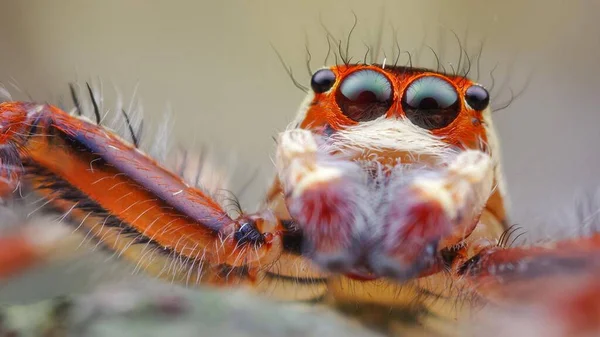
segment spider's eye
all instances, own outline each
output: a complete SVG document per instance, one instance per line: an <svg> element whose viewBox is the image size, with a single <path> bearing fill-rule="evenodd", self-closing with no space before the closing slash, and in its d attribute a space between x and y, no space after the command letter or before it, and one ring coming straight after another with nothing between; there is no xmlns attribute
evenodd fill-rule
<svg viewBox="0 0 600 337"><path fill-rule="evenodd" d="M490 99L489 94L487 90L481 86L477 85L473 85L467 89L465 95L465 99L468 105L473 109L479 111L486 109L489 104Z"/></svg>
<svg viewBox="0 0 600 337"><path fill-rule="evenodd" d="M361 70L353 73L346 77L341 84L339 89L336 94L336 100L339 107L344 115L357 122L373 120L385 114L391 106L393 102L393 94L392 85L386 76L374 70Z"/></svg>
<svg viewBox="0 0 600 337"><path fill-rule="evenodd" d="M442 128L448 125L457 118L460 111L460 102L459 97L454 87L448 81L436 76L428 76L417 79L408 86L403 96L401 101L403 109L408 119L413 123L418 126L429 130Z"/></svg>
<svg viewBox="0 0 600 337"><path fill-rule="evenodd" d="M316 93L323 93L327 91L332 87L335 82L336 78L335 74L329 69L321 69L314 73L311 79L311 86L312 90Z"/></svg>

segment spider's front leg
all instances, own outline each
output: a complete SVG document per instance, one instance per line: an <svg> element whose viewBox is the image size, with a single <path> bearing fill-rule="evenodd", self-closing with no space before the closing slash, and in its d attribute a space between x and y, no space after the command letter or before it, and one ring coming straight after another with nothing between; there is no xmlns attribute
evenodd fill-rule
<svg viewBox="0 0 600 337"><path fill-rule="evenodd" d="M529 330L531 335L564 337L565 336L596 336L600 331L600 305L598 298L600 291L598 280L600 276L600 234L596 233L592 235L532 246L508 247L492 244L474 246L455 260L452 268L453 278L483 304L491 304L488 308L491 312L483 311L479 319L493 321L502 335L513 335ZM494 315L491 320L486 314Z"/></svg>
<svg viewBox="0 0 600 337"><path fill-rule="evenodd" d="M590 236L574 238L538 245L519 247L505 247L491 243L470 247L471 254L461 254L455 261L453 265L453 272L457 279L473 289L483 298L497 303L514 301L523 303L538 300L548 295L552 285L561 283L566 284L574 281L582 277L592 276L597 277L600 273L600 234L596 233Z"/></svg>
<svg viewBox="0 0 600 337"><path fill-rule="evenodd" d="M252 281L260 267L275 260L281 251L280 222L268 212L241 216L237 219L230 218L220 205L202 191L188 185L179 177L171 173L133 146L103 127L83 119L72 116L52 106L23 103L2 103L0 107L1 140L3 147L2 158L11 158L19 162L10 173L18 175L22 192L42 200L42 207L35 211L60 212L58 220L69 224L92 240L119 256L130 260L150 273L180 282L200 282L218 284Z"/></svg>
<svg viewBox="0 0 600 337"><path fill-rule="evenodd" d="M445 263L442 252L464 241L471 235L478 237L474 233L481 213L493 189L493 165L489 156L481 151L467 150L459 153L435 167L408 167L402 164L390 169L370 160L365 164L330 150L326 140L308 130L289 130L279 137L277 163L289 211L304 234L305 240L305 252L318 264L326 270L360 278L387 277L402 281L431 274L441 269Z"/></svg>

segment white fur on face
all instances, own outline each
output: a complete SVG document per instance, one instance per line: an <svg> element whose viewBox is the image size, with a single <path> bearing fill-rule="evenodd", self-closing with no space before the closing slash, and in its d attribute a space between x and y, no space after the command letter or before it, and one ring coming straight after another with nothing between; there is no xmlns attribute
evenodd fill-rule
<svg viewBox="0 0 600 337"><path fill-rule="evenodd" d="M342 130L338 131L330 137L329 142L334 150L361 152L366 149L375 150L388 150L402 152L417 155L423 155L437 157L443 157L450 152L450 146L439 137L426 130L415 125L405 118L392 119L386 118L382 118L367 122L364 122L354 126L350 126Z"/></svg>

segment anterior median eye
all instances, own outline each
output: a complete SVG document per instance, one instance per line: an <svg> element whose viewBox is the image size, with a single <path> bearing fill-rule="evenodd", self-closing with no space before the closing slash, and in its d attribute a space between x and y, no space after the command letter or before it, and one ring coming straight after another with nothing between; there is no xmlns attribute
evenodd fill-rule
<svg viewBox="0 0 600 337"><path fill-rule="evenodd" d="M344 78L336 94L336 101L343 114L355 121L361 122L373 120L385 114L391 106L393 101L393 92L392 85L386 76L374 70L359 70Z"/></svg>
<svg viewBox="0 0 600 337"><path fill-rule="evenodd" d="M418 79L411 83L407 88L402 98L401 103L406 116L411 122L420 127L431 130L445 127L454 121L457 117L460 111L460 102L459 97L454 87L448 81L436 76L426 76Z"/></svg>

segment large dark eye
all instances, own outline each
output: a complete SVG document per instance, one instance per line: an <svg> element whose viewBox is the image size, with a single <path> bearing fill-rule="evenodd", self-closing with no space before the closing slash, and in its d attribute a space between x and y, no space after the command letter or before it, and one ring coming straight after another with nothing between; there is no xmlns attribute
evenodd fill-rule
<svg viewBox="0 0 600 337"><path fill-rule="evenodd" d="M360 70L351 74L343 80L336 94L336 101L343 114L355 121L368 121L373 120L385 114L392 104L393 100L393 94L392 85L385 75L373 70Z"/></svg>
<svg viewBox="0 0 600 337"><path fill-rule="evenodd" d="M467 103L472 109L480 111L488 107L490 97L487 90L481 86L477 85L473 85L467 89L465 95L465 99Z"/></svg>
<svg viewBox="0 0 600 337"><path fill-rule="evenodd" d="M321 69L314 73L311 80L311 87L315 93L323 93L327 91L332 87L335 82L336 78L335 74L329 69Z"/></svg>
<svg viewBox="0 0 600 337"><path fill-rule="evenodd" d="M443 79L436 76L428 76L417 79L408 86L403 96L401 101L403 109L408 119L417 126L430 130L446 127L456 119L460 111L460 101L457 93L455 89L450 83Z"/></svg>

